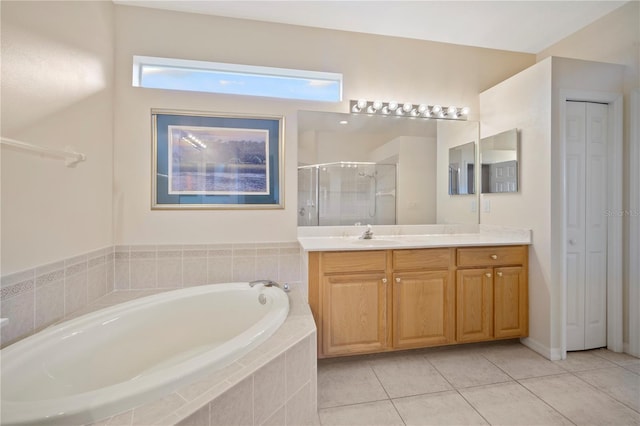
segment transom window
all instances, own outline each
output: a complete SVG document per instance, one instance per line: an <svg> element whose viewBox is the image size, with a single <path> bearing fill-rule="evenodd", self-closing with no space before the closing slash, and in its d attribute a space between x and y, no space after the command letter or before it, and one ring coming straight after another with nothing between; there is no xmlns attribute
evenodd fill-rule
<svg viewBox="0 0 640 426"><path fill-rule="evenodd" d="M342 100L342 74L335 73L301 70L189 60L140 56L134 56L133 65L133 87L139 87L180 90L254 96L320 101L338 102Z"/></svg>

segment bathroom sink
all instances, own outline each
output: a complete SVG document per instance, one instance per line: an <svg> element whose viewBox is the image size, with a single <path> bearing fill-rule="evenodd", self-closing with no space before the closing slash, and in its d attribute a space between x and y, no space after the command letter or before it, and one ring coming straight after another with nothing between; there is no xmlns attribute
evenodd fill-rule
<svg viewBox="0 0 640 426"><path fill-rule="evenodd" d="M368 239L370 240L363 239L359 239L351 242L351 244L362 246L378 246L395 245L400 243L398 241L381 239Z"/></svg>

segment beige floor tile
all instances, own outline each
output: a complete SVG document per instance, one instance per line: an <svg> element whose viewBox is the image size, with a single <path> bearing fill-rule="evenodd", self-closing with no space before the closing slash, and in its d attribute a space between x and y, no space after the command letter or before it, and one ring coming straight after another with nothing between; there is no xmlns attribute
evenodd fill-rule
<svg viewBox="0 0 640 426"><path fill-rule="evenodd" d="M617 365L588 351L586 352L567 352L567 359L559 361L554 361L554 363L568 371L574 372L601 368L614 367Z"/></svg>
<svg viewBox="0 0 640 426"><path fill-rule="evenodd" d="M603 348L591 351L589 353L603 358L620 365L640 365L640 359L625 353L619 353L613 352Z"/></svg>
<svg viewBox="0 0 640 426"><path fill-rule="evenodd" d="M519 384L515 383L503 383L459 390L463 397L492 425L570 425L571 422Z"/></svg>
<svg viewBox="0 0 640 426"><path fill-rule="evenodd" d="M489 347L482 350L483 355L490 361L514 379L520 379L560 374L566 371L561 367L522 345L506 345L504 346Z"/></svg>
<svg viewBox="0 0 640 426"><path fill-rule="evenodd" d="M541 377L522 380L521 384L527 388L563 415L576 424L603 425L635 425L640 424L640 413L634 411L623 405L603 392L596 389L576 376L569 374L555 376Z"/></svg>
<svg viewBox="0 0 640 426"><path fill-rule="evenodd" d="M640 412L640 375L620 367L609 368L587 371L576 373L576 375L614 398L635 410Z"/></svg>
<svg viewBox="0 0 640 426"><path fill-rule="evenodd" d="M625 364L627 365L623 365L622 367L630 371L640 374L640 364Z"/></svg>
<svg viewBox="0 0 640 426"><path fill-rule="evenodd" d="M319 411L320 422L324 426L398 426L404 426L402 419L398 414L390 400L323 409Z"/></svg>
<svg viewBox="0 0 640 426"><path fill-rule="evenodd" d="M321 363L318 367L318 407L323 408L389 399L387 395L372 369L367 363L360 360L333 362L327 364Z"/></svg>
<svg viewBox="0 0 640 426"><path fill-rule="evenodd" d="M418 425L484 425L489 424L478 413L473 407L466 402L458 392L454 391L445 392L394 399L393 403L407 426Z"/></svg>
<svg viewBox="0 0 640 426"><path fill-rule="evenodd" d="M456 389L482 385L512 381L511 378L481 355L475 351L456 350L449 353L439 353L426 356L431 363L451 384Z"/></svg>
<svg viewBox="0 0 640 426"><path fill-rule="evenodd" d="M425 357L420 354L401 354L378 359L371 360L368 363L372 368L388 394L392 398L444 391L452 389L448 382L438 372L429 362Z"/></svg>

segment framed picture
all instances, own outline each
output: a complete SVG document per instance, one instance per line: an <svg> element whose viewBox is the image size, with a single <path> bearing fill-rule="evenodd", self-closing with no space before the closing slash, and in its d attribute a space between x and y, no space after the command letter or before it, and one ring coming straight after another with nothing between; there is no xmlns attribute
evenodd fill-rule
<svg viewBox="0 0 640 426"><path fill-rule="evenodd" d="M152 185L152 209L284 209L282 186L284 182L284 118L276 116L231 115L214 113L152 109L153 152Z"/></svg>

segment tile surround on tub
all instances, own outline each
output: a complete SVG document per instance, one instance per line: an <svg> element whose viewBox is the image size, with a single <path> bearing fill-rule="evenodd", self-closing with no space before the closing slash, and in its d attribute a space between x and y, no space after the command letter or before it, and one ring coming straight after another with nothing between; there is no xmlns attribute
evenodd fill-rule
<svg viewBox="0 0 640 426"><path fill-rule="evenodd" d="M300 282L302 277L301 268L301 251L298 242L277 242L273 243L250 243L199 245L115 246L115 289L121 290L126 289L177 288L216 283L244 281L267 278L282 282Z"/></svg>
<svg viewBox="0 0 640 426"><path fill-rule="evenodd" d="M2 277L1 282L0 309L3 317L8 317L9 321L0 332L0 346L5 346L66 318L76 311L113 290L113 267L113 246L91 252Z"/></svg>
<svg viewBox="0 0 640 426"><path fill-rule="evenodd" d="M299 283L303 280L302 256L298 241L290 242L223 244L165 245L115 245L1 277L0 312L9 319L0 332L0 348L10 344L48 326L84 312L88 304L115 290L166 290L197 285L242 281L266 278L293 284Z"/></svg>
<svg viewBox="0 0 640 426"><path fill-rule="evenodd" d="M312 425L317 411L317 391L316 330L315 323L300 284L294 284L289 294L290 310L285 322L267 341L223 369L211 373L158 400L145 404L91 424L103 426L112 425L131 426L154 425L209 426L239 424L248 425L277 424L281 426ZM134 290L116 291L94 302L86 310L97 309L105 305L145 296L151 293L168 290Z"/></svg>

